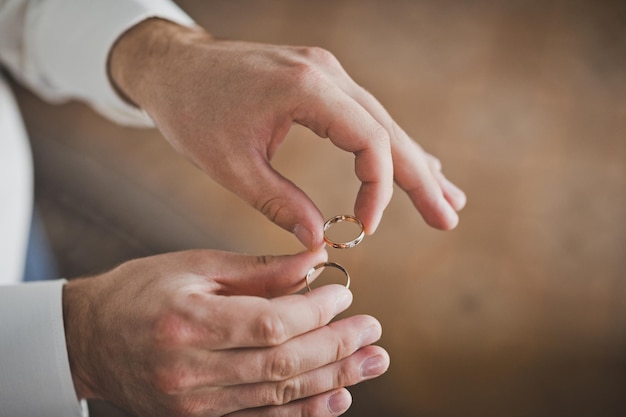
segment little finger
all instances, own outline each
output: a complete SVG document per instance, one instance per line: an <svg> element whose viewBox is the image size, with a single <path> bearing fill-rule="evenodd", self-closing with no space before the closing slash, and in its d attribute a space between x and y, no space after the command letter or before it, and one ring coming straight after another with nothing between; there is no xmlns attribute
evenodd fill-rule
<svg viewBox="0 0 626 417"><path fill-rule="evenodd" d="M224 417L283 417L304 416L329 417L338 416L346 412L352 404L352 398L349 392L344 388L335 390L299 400L284 405L276 406L270 406L248 409L229 414Z"/></svg>

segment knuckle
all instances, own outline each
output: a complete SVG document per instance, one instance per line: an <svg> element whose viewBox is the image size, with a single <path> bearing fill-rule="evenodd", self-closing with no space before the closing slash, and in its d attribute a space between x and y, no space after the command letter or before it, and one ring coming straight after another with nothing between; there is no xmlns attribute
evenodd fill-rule
<svg viewBox="0 0 626 417"><path fill-rule="evenodd" d="M351 354L356 350L355 343L354 339L347 340L343 338L339 338L336 349L336 355L335 360L338 361L346 357Z"/></svg>
<svg viewBox="0 0 626 417"><path fill-rule="evenodd" d="M154 387L157 391L167 395L175 395L184 391L186 387L187 373L181 367L175 366L177 367L165 367L155 371L152 378Z"/></svg>
<svg viewBox="0 0 626 417"><path fill-rule="evenodd" d="M331 52L326 49L320 47L314 46L310 46L308 47L302 47L301 53L308 59L315 62L328 66L334 66L338 64L338 60Z"/></svg>
<svg viewBox="0 0 626 417"><path fill-rule="evenodd" d="M428 158L429 164L431 168L432 169L436 171L441 171L442 167L442 165L441 161L437 157L430 155L428 155Z"/></svg>
<svg viewBox="0 0 626 417"><path fill-rule="evenodd" d="M187 330L188 324L176 313L168 313L157 319L155 327L154 338L155 343L160 346L165 346L169 347L182 345L187 342L189 332Z"/></svg>
<svg viewBox="0 0 626 417"><path fill-rule="evenodd" d="M371 377L363 376L362 374L363 370L362 369L363 364L362 360L355 361L356 358L346 358L338 362L339 366L333 377L335 387L346 387L351 386L360 382L364 379L368 379Z"/></svg>
<svg viewBox="0 0 626 417"><path fill-rule="evenodd" d="M282 381L275 384L275 389L272 397L269 401L271 405L283 405L288 403L298 398L299 398L299 383L296 378L293 378Z"/></svg>
<svg viewBox="0 0 626 417"><path fill-rule="evenodd" d="M332 304L328 304L323 302L315 302L313 303L307 303L306 308L307 315L310 315L311 322L315 324L315 328L326 326L333 318L335 316L331 308Z"/></svg>
<svg viewBox="0 0 626 417"><path fill-rule="evenodd" d="M359 380L354 377L355 371L353 367L346 362L350 361L343 361L343 363L341 364L339 372L336 372L334 376L334 387L344 387L352 385Z"/></svg>
<svg viewBox="0 0 626 417"><path fill-rule="evenodd" d="M331 53L321 48L313 47L303 47L298 49L298 55L290 63L291 76L286 79L291 80L293 88L299 91L317 91L323 84L324 74L328 72L328 68L338 65L338 62Z"/></svg>
<svg viewBox="0 0 626 417"><path fill-rule="evenodd" d="M385 148L390 148L390 137L389 133L386 128L382 125L377 123L372 129L370 135L372 142L376 145Z"/></svg>
<svg viewBox="0 0 626 417"><path fill-rule="evenodd" d="M293 89L299 94L310 95L312 96L317 94L323 87L326 83L324 79L324 76L320 70L311 64L306 63L302 63L295 68L293 80Z"/></svg>
<svg viewBox="0 0 626 417"><path fill-rule="evenodd" d="M271 346L275 346L284 342L286 338L286 331L285 326L281 318L272 312L267 312L260 315L257 320L257 327L259 330L259 335L262 341Z"/></svg>
<svg viewBox="0 0 626 417"><path fill-rule="evenodd" d="M323 326L327 324L332 318L331 312L329 311L327 307L322 304L318 304L313 306L312 313L315 314L317 326Z"/></svg>
<svg viewBox="0 0 626 417"><path fill-rule="evenodd" d="M267 255L260 255L256 256L256 264L259 265L265 266L269 266L271 265L274 258L274 257Z"/></svg>
<svg viewBox="0 0 626 417"><path fill-rule="evenodd" d="M299 367L299 361L296 355L290 354L279 349L274 355L271 361L270 359L267 374L270 381L280 381L297 374Z"/></svg>
<svg viewBox="0 0 626 417"><path fill-rule="evenodd" d="M275 223L284 207L284 199L278 196L266 197L259 198L255 204L254 203L255 208L268 218L271 222Z"/></svg>

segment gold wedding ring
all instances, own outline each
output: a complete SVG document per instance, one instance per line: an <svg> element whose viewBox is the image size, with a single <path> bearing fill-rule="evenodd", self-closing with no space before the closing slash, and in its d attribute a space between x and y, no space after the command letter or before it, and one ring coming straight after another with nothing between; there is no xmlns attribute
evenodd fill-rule
<svg viewBox="0 0 626 417"><path fill-rule="evenodd" d="M324 234L324 241L329 245L334 248L345 249L354 247L360 243L363 239L365 235L363 223L359 219L354 216L350 215L338 215L326 221L323 228ZM326 234L326 232L333 224L342 222L347 221L358 225L361 230L360 234L354 239L350 241L342 243L331 240Z"/></svg>
<svg viewBox="0 0 626 417"><path fill-rule="evenodd" d="M312 275L316 270L321 269L327 267L332 267L337 269L341 271L345 276L347 280L345 285L349 290L350 282L350 277L346 269L342 266L336 263L332 262L325 262L317 265L309 270L306 275L305 280L308 291L311 291L310 281L309 281Z"/></svg>
<svg viewBox="0 0 626 417"><path fill-rule="evenodd" d="M362 241L365 235L363 223L359 219L351 215L338 215L326 221L323 228L324 236L324 241L330 246L334 248L345 249L354 247ZM330 239L326 234L326 232L333 224L342 222L347 221L356 224L360 229L360 234L353 240L346 242L336 242ZM349 290L351 278L346 269L341 265L334 262L325 262L317 265L310 269L306 274L305 281L308 291L311 291L310 280L313 273L319 269L322 269L326 267L332 267L341 271L345 276L347 281L345 285Z"/></svg>

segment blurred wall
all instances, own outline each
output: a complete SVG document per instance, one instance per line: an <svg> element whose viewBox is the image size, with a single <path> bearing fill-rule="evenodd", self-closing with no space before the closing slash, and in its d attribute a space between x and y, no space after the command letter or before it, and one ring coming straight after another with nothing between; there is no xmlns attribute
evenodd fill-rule
<svg viewBox="0 0 626 417"><path fill-rule="evenodd" d="M217 37L325 47L334 53L354 79L374 93L409 134L443 161L446 174L466 190L469 201L457 230L443 233L427 228L408 200L398 189L377 234L350 251L332 251L329 256L347 266L353 276L354 304L349 313L369 313L380 319L385 332L381 343L391 353L392 365L388 375L353 388L355 402L348 416L447 417L626 416L626 103L626 3L615 1L287 1L222 0L218 1L180 1L180 5ZM51 107L20 90L37 162L37 197L66 277L93 273L132 257L191 247L210 247L258 254L300 251L296 241L173 153L156 131L137 131L113 126L80 104ZM294 127L273 164L312 196L326 217L351 211L357 187L351 159L301 127Z"/></svg>

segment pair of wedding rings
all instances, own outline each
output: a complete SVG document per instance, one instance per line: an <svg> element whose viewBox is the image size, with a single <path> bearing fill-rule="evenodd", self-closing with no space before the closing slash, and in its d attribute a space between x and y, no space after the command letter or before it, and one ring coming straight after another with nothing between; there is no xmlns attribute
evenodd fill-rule
<svg viewBox="0 0 626 417"><path fill-rule="evenodd" d="M338 215L326 221L323 228L324 234L324 240L330 247L341 249L352 248L359 244L363 240L365 233L362 222L354 216L350 215ZM353 240L346 242L335 242L327 236L327 230L334 224L343 222L346 221L356 224L360 229L359 235ZM317 265L310 269L306 274L305 281L308 291L311 291L310 280L314 272L325 267L331 267L339 270L346 276L346 288L349 288L350 284L350 275L344 267L334 262L325 262Z"/></svg>

